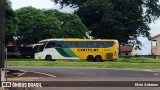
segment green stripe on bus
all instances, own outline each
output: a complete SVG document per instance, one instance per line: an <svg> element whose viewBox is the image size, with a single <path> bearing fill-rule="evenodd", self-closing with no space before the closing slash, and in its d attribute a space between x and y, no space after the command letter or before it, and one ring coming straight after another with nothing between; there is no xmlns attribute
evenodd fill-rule
<svg viewBox="0 0 160 90"><path fill-rule="evenodd" d="M61 48L55 48L62 56L67 57L71 57Z"/></svg>
<svg viewBox="0 0 160 90"><path fill-rule="evenodd" d="M69 56L73 57L77 57L77 56L71 49L67 48L63 48L63 49Z"/></svg>
<svg viewBox="0 0 160 90"><path fill-rule="evenodd" d="M78 57L68 48L56 48L56 49L62 56L67 57Z"/></svg>

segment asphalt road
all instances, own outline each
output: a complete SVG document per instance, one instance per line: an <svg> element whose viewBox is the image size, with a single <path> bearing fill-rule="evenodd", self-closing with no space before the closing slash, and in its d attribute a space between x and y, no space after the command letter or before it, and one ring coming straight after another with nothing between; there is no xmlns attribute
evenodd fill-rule
<svg viewBox="0 0 160 90"><path fill-rule="evenodd" d="M128 70L124 69L106 69L88 68L68 68L50 67L8 67L8 69L17 70L24 70L28 73L37 73L35 74L29 74L26 76L31 77L38 77L33 81L160 81L160 70L137 70L133 69ZM96 89L103 90L114 90L118 89L120 90L124 90L124 88L120 87L113 87L115 88L107 87L87 87L83 88L77 87L76 90L98 90ZM151 89L151 87L130 87L125 87L125 90L158 90L160 89L155 87ZM75 90L75 88L68 88L52 87L52 89L50 88L46 88L44 89L47 90ZM40 88L37 90L41 90ZM42 89L43 90L44 88Z"/></svg>
<svg viewBox="0 0 160 90"><path fill-rule="evenodd" d="M29 72L34 72L32 71L38 72L45 73L49 75L52 75L53 77L54 78L50 79L51 81L55 80L60 81L155 81L159 80L160 82L160 71L156 70L137 70L133 69L128 70L124 69L103 69L85 68L67 68L49 67L8 67L8 69L17 70L25 70Z"/></svg>

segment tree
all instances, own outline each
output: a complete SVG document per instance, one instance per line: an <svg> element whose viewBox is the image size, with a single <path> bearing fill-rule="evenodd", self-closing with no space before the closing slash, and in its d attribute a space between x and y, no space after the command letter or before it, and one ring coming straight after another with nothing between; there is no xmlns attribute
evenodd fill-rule
<svg viewBox="0 0 160 90"><path fill-rule="evenodd" d="M19 44L24 43L22 44L27 44L36 43L40 40L50 38L68 38L72 37L82 38L86 37L87 28L82 23L78 16L66 13L63 13L56 10L42 10L31 7L26 7L16 10L16 13L19 21L18 24L19 29L17 33L18 40Z"/></svg>
<svg viewBox="0 0 160 90"><path fill-rule="evenodd" d="M160 16L160 5L158 4L158 0L51 0L62 5L62 8L67 5L71 5L71 7L78 7L77 11L75 11L75 15L76 13L82 20L84 24L88 27L91 32L91 35L95 37L96 38L109 38L118 39L121 44L129 44L127 43L135 44L138 46L142 45L141 44L139 40L138 42L137 36L141 36L149 38L150 36L149 30L150 30L149 26L148 25L155 20Z"/></svg>
<svg viewBox="0 0 160 90"><path fill-rule="evenodd" d="M56 17L58 20L60 24L60 26L64 34L60 37L69 38L86 38L86 32L88 32L88 31L87 27L83 24L81 20L77 15L72 15L74 14L60 12L57 10L45 10L44 13L45 13L47 17Z"/></svg>
<svg viewBox="0 0 160 90"><path fill-rule="evenodd" d="M61 35L62 34L57 34L57 32L60 33L60 27L56 18L52 17L46 17L42 10L31 7L26 7L16 10L16 13L19 21L18 25L19 29L17 33L18 41L19 43L28 44L35 43L42 39L57 37Z"/></svg>
<svg viewBox="0 0 160 90"><path fill-rule="evenodd" d="M10 41L14 42L14 38L13 38L16 34L16 32L18 28L17 24L18 22L17 17L16 19L16 14L15 13L11 7L11 2L9 0L5 0L5 5L6 13L6 17L5 15L6 20L4 21L6 21L5 28L5 41L7 44L9 40Z"/></svg>

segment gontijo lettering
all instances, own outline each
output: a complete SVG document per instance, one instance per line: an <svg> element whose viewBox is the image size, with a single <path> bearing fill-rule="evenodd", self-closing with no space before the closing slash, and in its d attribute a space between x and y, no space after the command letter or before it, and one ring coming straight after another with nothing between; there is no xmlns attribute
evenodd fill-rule
<svg viewBox="0 0 160 90"><path fill-rule="evenodd" d="M86 51L97 52L99 50L97 49L77 49L77 51Z"/></svg>

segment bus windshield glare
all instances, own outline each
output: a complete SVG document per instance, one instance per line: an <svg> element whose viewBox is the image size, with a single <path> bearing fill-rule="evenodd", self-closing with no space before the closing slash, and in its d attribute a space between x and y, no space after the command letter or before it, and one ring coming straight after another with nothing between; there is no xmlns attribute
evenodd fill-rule
<svg viewBox="0 0 160 90"><path fill-rule="evenodd" d="M35 52L38 53L38 52L42 52L46 44L46 42L41 42L37 44L36 44L35 48Z"/></svg>

